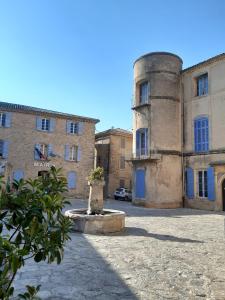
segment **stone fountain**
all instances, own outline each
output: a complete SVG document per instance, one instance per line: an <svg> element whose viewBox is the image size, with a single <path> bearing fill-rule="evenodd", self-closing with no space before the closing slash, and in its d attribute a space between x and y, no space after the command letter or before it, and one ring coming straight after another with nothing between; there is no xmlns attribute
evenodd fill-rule
<svg viewBox="0 0 225 300"><path fill-rule="evenodd" d="M89 183L90 189L87 209L79 209L67 210L64 215L68 216L73 222L73 230L85 233L98 234L98 233L102 234L109 233L119 232L123 230L125 225L125 212L121 211L103 208L103 188L105 184L103 177L103 169L99 167L92 171L89 177Z"/></svg>

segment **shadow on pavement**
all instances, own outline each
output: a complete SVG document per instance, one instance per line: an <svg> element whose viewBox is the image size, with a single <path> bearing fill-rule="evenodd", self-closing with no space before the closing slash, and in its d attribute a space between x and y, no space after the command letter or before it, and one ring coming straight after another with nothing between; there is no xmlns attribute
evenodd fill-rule
<svg viewBox="0 0 225 300"><path fill-rule="evenodd" d="M50 300L66 300L64 299L77 300L93 299L100 300L112 300L121 299L138 300L137 296L132 291L120 276L100 254L96 250L87 239L85 235L73 233L71 235L71 241L67 244L63 261L60 265L43 263L35 263L30 261L17 276L15 284L15 295L22 291L26 284L33 285L41 284L40 295L41 299Z"/></svg>
<svg viewBox="0 0 225 300"><path fill-rule="evenodd" d="M144 229L135 227L126 227L124 231L120 233L116 233L110 234L107 235L114 236L137 236L148 237L163 241L179 242L184 243L203 243L205 242L186 238L182 238L171 235L167 235L161 234L151 233Z"/></svg>

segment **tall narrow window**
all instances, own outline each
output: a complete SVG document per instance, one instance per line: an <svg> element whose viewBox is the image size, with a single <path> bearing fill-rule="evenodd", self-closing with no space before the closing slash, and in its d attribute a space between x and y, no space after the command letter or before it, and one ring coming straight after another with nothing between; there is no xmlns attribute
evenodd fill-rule
<svg viewBox="0 0 225 300"><path fill-rule="evenodd" d="M70 160L73 161L77 161L78 150L78 146L73 145L73 146L70 147Z"/></svg>
<svg viewBox="0 0 225 300"><path fill-rule="evenodd" d="M120 179L119 184L120 188L124 188L125 186L125 180L124 179Z"/></svg>
<svg viewBox="0 0 225 300"><path fill-rule="evenodd" d="M4 113L0 113L0 127L5 127L6 123L6 114Z"/></svg>
<svg viewBox="0 0 225 300"><path fill-rule="evenodd" d="M139 95L139 100L140 104L148 103L149 90L149 86L148 82L144 82L140 84Z"/></svg>
<svg viewBox="0 0 225 300"><path fill-rule="evenodd" d="M208 130L209 132L208 125L208 118L206 117L202 117L204 118L199 118L194 121L194 133L195 151L197 152L201 152L208 151L209 149L209 135Z"/></svg>
<svg viewBox="0 0 225 300"><path fill-rule="evenodd" d="M121 137L121 148L124 149L125 147L125 138L123 137Z"/></svg>
<svg viewBox="0 0 225 300"><path fill-rule="evenodd" d="M207 95L208 93L208 74L204 74L198 77L197 78L197 96Z"/></svg>
<svg viewBox="0 0 225 300"><path fill-rule="evenodd" d="M125 169L125 158L126 157L122 156L120 158L120 169Z"/></svg>
<svg viewBox="0 0 225 300"><path fill-rule="evenodd" d="M4 141L2 140L0 140L0 157L3 157L4 149Z"/></svg>
<svg viewBox="0 0 225 300"><path fill-rule="evenodd" d="M43 118L42 121L41 126L41 130L45 131L49 131L49 126L50 120L45 118Z"/></svg>
<svg viewBox="0 0 225 300"><path fill-rule="evenodd" d="M72 122L70 124L70 133L73 134L78 134L78 125L80 124Z"/></svg>
<svg viewBox="0 0 225 300"><path fill-rule="evenodd" d="M208 192L207 175L207 171L205 170L201 171L198 171L198 196L201 197L208 197Z"/></svg>
<svg viewBox="0 0 225 300"><path fill-rule="evenodd" d="M147 155L148 153L148 129L146 128L141 128L136 131L136 152L137 156Z"/></svg>

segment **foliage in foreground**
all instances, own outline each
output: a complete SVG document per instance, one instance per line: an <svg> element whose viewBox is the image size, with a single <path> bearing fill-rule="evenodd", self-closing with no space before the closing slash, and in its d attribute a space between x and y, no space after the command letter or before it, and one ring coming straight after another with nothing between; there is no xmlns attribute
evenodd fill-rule
<svg viewBox="0 0 225 300"><path fill-rule="evenodd" d="M0 181L0 299L8 299L14 293L13 282L18 270L25 264L26 260L33 258L35 262L46 261L49 263L55 261L59 264L62 259L65 242L70 239L69 234L71 224L68 218L63 215L62 210L65 204L69 204L61 194L67 190L66 185L66 179L60 175L60 171L52 167L48 176L38 178L33 180L22 180L13 182L13 187L11 188ZM19 296L20 299L38 299L36 295L40 287L27 286L27 292Z"/></svg>
<svg viewBox="0 0 225 300"><path fill-rule="evenodd" d="M104 178L104 169L102 167L98 167L95 169L91 170L90 174L89 175L88 180L91 182L97 180L103 180Z"/></svg>

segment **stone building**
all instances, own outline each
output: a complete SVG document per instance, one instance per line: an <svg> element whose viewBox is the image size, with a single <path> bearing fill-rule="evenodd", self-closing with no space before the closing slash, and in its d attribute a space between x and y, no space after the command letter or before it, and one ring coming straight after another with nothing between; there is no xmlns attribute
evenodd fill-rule
<svg viewBox="0 0 225 300"><path fill-rule="evenodd" d="M53 165L57 168L62 168L62 171L68 182L68 193L70 196L81 197L87 196L88 190L87 181L87 177L94 164L95 124L100 120L79 116L21 105L0 102L0 171L11 183L13 179L28 178L34 178L48 173L50 167Z"/></svg>
<svg viewBox="0 0 225 300"><path fill-rule="evenodd" d="M112 197L117 187L125 187L131 190L132 178L132 167L131 162L127 162L127 159L130 158L132 151L132 133L126 130L121 129L117 128L118 129L110 129L96 134L95 139L95 145L97 154L96 159L96 165L104 168L104 175L106 184L104 190L104 197Z"/></svg>
<svg viewBox="0 0 225 300"><path fill-rule="evenodd" d="M134 114L133 123L133 156L131 160L133 165L133 202L147 207L170 208L185 206L202 209L215 210L225 210L225 141L223 137L225 130L225 54L219 55L186 69L182 69L182 61L180 57L171 53L163 52L153 52L140 57L134 62L134 97L133 110Z"/></svg>

